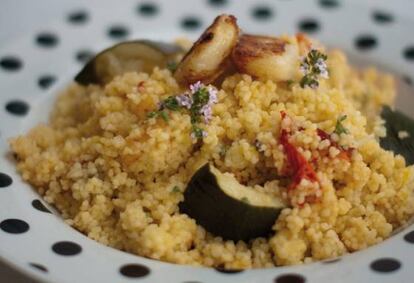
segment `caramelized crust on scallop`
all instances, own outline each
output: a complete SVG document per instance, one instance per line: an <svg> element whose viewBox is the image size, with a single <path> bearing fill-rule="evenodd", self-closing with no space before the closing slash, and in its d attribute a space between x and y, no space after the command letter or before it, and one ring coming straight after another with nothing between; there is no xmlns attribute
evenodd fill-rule
<svg viewBox="0 0 414 283"><path fill-rule="evenodd" d="M234 63L239 71L264 80L269 79L276 82L290 80L294 79L299 66L299 55L298 46L295 42L291 43L283 39L269 36L259 36L244 34L240 38L238 43L232 53L232 58Z"/></svg>
<svg viewBox="0 0 414 283"><path fill-rule="evenodd" d="M224 71L227 60L237 43L239 35L239 29L236 18L234 16L224 14L217 17L214 21L211 26L209 26L195 43L179 64L174 74L175 78L182 84L187 85L199 81L207 84L213 81Z"/></svg>

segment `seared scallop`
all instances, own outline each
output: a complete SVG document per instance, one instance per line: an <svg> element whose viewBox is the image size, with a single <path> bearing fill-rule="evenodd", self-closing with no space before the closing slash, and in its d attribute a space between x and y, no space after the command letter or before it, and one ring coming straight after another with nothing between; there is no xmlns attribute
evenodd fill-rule
<svg viewBox="0 0 414 283"><path fill-rule="evenodd" d="M266 36L260 36L245 34L239 37L239 41L233 51L232 56L233 62L241 73L246 73L256 78L275 81L275 82L293 80L296 78L300 63L299 48L296 40L292 40Z"/></svg>
<svg viewBox="0 0 414 283"><path fill-rule="evenodd" d="M175 78L181 83L185 85L200 81L206 84L214 81L225 69L226 64L233 49L237 43L239 35L239 30L235 16L223 14L217 17L212 24L212 25L207 28L201 36L194 44L179 64L174 74Z"/></svg>

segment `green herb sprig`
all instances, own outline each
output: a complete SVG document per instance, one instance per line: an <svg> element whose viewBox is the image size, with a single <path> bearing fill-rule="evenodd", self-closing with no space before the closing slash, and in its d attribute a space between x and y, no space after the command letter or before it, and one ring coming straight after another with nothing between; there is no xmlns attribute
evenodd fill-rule
<svg viewBox="0 0 414 283"><path fill-rule="evenodd" d="M349 134L349 130L343 126L342 122L346 120L347 116L346 115L342 115L338 117L337 120L334 132L335 133L338 135L341 135L342 133L347 134Z"/></svg>
<svg viewBox="0 0 414 283"><path fill-rule="evenodd" d="M164 121L168 122L169 118L167 110L172 111L178 111L187 109L189 111L192 127L192 137L199 139L203 138L206 134L204 130L199 125L203 119L205 123L208 123L211 118L212 113L211 106L213 103L217 103L217 92L214 88L206 87L199 82L198 82L190 86L191 92L190 94L186 93L178 96L170 96L161 102L157 111L148 112L147 118L153 118L160 117L164 119Z"/></svg>
<svg viewBox="0 0 414 283"><path fill-rule="evenodd" d="M180 193L181 191L179 187L179 185L178 187L177 185L173 187L171 191L173 193Z"/></svg>
<svg viewBox="0 0 414 283"><path fill-rule="evenodd" d="M319 77L328 78L329 76L327 65L326 66L327 55L315 49L312 49L303 60L301 64L301 70L304 75L300 81L300 85L303 89L307 86L314 89L319 87Z"/></svg>
<svg viewBox="0 0 414 283"><path fill-rule="evenodd" d="M148 118L153 118L160 117L166 122L170 121L169 120L169 116L166 110L166 109L174 111L180 110L182 108L179 104L175 97L176 96L170 96L160 103L159 109L156 111L149 112L147 115Z"/></svg>

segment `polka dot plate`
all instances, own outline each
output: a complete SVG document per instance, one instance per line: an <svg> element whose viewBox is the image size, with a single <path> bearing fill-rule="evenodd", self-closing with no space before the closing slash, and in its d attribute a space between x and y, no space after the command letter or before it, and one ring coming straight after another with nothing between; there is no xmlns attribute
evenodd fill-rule
<svg viewBox="0 0 414 283"><path fill-rule="evenodd" d="M319 282L413 282L414 274L414 226L409 226L397 232L389 239L380 244L360 252L337 259L298 266L242 271L226 271L169 264L132 255L103 246L89 239L65 224L54 210L46 205L28 184L24 183L16 172L14 162L7 145L8 138L25 132L40 121L46 121L57 92L67 84L94 53L118 41L134 38L143 38L169 41L180 36L186 36L194 39L218 13L227 12L236 15L243 30L250 32L269 34L292 33L300 30L308 33L328 45L343 48L357 65L373 64L382 69L393 72L399 80L399 93L397 107L413 117L414 99L412 85L414 77L414 22L402 4L407 5L409 1L392 1L397 10L388 1L326 0L207 0L153 1L125 0L121 1L90 1L43 28L0 46L0 188L0 258L31 277L43 282L168 282L172 283L221 282L273 282L280 283Z"/></svg>

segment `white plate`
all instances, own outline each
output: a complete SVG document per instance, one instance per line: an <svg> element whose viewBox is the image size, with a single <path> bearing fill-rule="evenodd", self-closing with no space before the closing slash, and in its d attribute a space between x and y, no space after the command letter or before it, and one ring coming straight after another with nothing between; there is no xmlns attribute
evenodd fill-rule
<svg viewBox="0 0 414 283"><path fill-rule="evenodd" d="M236 15L242 28L246 31L271 34L294 33L301 27L326 44L342 48L359 64L374 63L379 67L393 71L401 81L397 106L408 114L412 114L414 99L410 85L414 77L414 41L413 36L414 22L404 13L372 7L373 1L336 1L332 0L310 1L289 0L209 1L205 0L157 1L150 2L126 0L122 1L90 1L78 10L68 12L68 16L8 44L2 43L0 50L0 230L0 257L34 278L47 282L127 282L135 278L137 282L168 282L172 283L193 282L278 282L412 282L414 271L410 266L414 260L414 235L413 226L407 227L381 244L357 253L345 256L332 263L322 262L299 266L274 268L231 273L224 273L213 269L174 265L135 256L100 245L64 224L58 215L45 212L39 197L30 186L24 183L16 172L13 160L8 150L7 138L25 132L40 121L45 121L56 93L70 81L82 65L79 60L86 57L89 52L98 51L118 40L129 38L142 38L170 40L183 35L193 38L220 12L229 12Z"/></svg>

